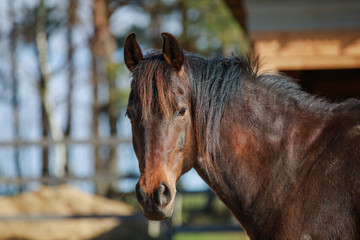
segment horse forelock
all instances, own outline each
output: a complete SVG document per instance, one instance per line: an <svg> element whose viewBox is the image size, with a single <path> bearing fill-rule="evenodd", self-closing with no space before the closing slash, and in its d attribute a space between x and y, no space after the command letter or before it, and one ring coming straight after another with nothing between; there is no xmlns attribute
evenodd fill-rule
<svg viewBox="0 0 360 240"><path fill-rule="evenodd" d="M132 90L134 93L135 101L140 109L135 112L141 111L141 115L142 119L150 119L156 116L162 115L166 118L170 117L173 113L175 106L175 101L172 92L171 74L173 70L167 65L161 53L153 52L155 53L148 54L138 65L132 72L133 77Z"/></svg>

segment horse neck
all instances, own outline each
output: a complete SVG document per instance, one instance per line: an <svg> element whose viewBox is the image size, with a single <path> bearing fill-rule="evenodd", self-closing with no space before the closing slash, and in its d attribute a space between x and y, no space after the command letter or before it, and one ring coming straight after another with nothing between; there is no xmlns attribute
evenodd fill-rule
<svg viewBox="0 0 360 240"><path fill-rule="evenodd" d="M214 190L235 215L249 234L254 233L274 221L280 212L281 206L286 200L292 190L296 185L304 168L309 165L304 163L315 159L315 155L308 155L327 123L327 114L319 114L304 107L296 101L285 102L264 89L254 89L244 83L242 96L236 96L223 115L220 132L220 145L213 161L201 157L195 168L203 178Z"/></svg>

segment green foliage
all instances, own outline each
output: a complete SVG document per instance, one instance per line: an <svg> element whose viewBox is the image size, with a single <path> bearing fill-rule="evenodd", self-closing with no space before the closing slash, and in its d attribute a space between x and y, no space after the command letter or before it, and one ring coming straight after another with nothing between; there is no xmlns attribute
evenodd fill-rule
<svg viewBox="0 0 360 240"><path fill-rule="evenodd" d="M207 56L220 55L218 54L227 55L231 52L238 54L245 54L249 49L249 42L241 27L235 19L227 6L223 1L219 0L156 0L152 1L135 2L128 6L145 15L149 16L150 23L140 28L136 18L128 32L120 34L117 38L119 43L122 45L124 39L128 33L133 32L137 33L137 38L141 44L147 48L161 48L162 40L160 36L161 31L169 31L178 37L182 45L186 50ZM176 19L182 28L181 32L169 30L169 25L165 30L163 26L169 19Z"/></svg>
<svg viewBox="0 0 360 240"><path fill-rule="evenodd" d="M106 69L107 79L109 83L109 97L108 102L111 107L110 111L111 110L116 111L115 115L117 115L120 108L122 108L126 107L129 95L129 89L127 88L123 88L119 87L118 81L122 80L117 78L120 73L121 75L121 68L123 67L121 64L112 62L113 61L108 61L107 64Z"/></svg>
<svg viewBox="0 0 360 240"><path fill-rule="evenodd" d="M239 54L243 54L249 50L249 43L240 26L233 17L230 11L223 1L215 0L200 0L196 1L186 0L181 0L186 9L184 17L186 17L184 24L188 25L184 29L185 31L182 36L182 40L187 41L195 42L195 51L199 52L205 55L213 55L214 53L227 55L231 51Z"/></svg>
<svg viewBox="0 0 360 240"><path fill-rule="evenodd" d="M232 224L232 217L229 211L226 207L217 197L213 196L210 198L208 194L201 193L196 194L185 194L183 197L183 205L182 212L183 220L185 224L198 225L223 224Z"/></svg>

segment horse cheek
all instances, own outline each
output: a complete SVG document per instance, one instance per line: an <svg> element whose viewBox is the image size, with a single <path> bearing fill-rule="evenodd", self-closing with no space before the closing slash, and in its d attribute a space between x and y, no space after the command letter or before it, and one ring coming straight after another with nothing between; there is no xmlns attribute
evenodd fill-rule
<svg viewBox="0 0 360 240"><path fill-rule="evenodd" d="M145 165L144 162L143 158L144 154L144 147L142 143L143 142L142 140L144 136L143 132L144 130L134 123L132 123L132 139L134 151L137 158L139 162L139 166L141 170L144 166Z"/></svg>
<svg viewBox="0 0 360 240"><path fill-rule="evenodd" d="M185 128L183 132L183 137L182 141L183 145L182 154L182 162L183 160L182 167L182 174L183 174L190 170L194 165L196 157L196 143L194 135L192 131L190 123L187 123Z"/></svg>

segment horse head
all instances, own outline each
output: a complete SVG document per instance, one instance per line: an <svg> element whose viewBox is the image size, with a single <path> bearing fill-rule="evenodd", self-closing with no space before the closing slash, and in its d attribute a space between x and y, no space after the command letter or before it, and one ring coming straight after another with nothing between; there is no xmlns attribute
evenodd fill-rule
<svg viewBox="0 0 360 240"><path fill-rule="evenodd" d="M161 220L169 218L173 212L176 189L176 184L182 174L190 170L194 165L197 153L197 149L192 118L192 99L191 86L185 68L186 59L181 46L175 37L168 33L161 33L164 40L162 50L144 57L140 47L136 40L136 36L133 32L126 39L124 45L124 54L125 64L132 73L133 77L127 110L127 115L131 121L133 145L138 160L141 175L136 187L136 196L147 218L153 220Z"/></svg>

